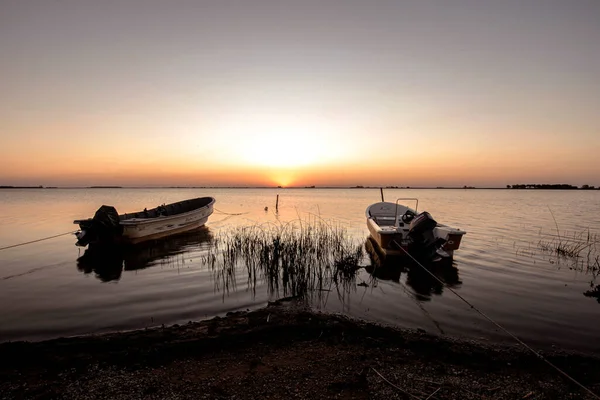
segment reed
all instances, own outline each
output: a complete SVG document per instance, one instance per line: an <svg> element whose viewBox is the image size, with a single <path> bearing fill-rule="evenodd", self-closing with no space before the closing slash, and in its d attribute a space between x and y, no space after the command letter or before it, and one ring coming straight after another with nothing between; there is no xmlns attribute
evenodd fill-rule
<svg viewBox="0 0 600 400"><path fill-rule="evenodd" d="M570 260L574 262L577 267L589 270L596 271L600 269L600 238L596 233L591 233L589 230L581 232L565 232L561 235L558 231L556 235L550 234L543 235L538 243L538 247L543 251L555 255L558 261L563 260Z"/></svg>
<svg viewBox="0 0 600 400"><path fill-rule="evenodd" d="M266 283L270 295L293 296L303 298L322 296L322 292L328 292L333 287L346 290L352 285L364 256L362 243L356 243L339 223L329 222L314 215L304 219L300 218L284 224L267 224L242 227L220 234L215 239L204 261L213 272L215 280L215 289L226 292L237 287L238 276L246 276L248 288L254 292L258 282Z"/></svg>

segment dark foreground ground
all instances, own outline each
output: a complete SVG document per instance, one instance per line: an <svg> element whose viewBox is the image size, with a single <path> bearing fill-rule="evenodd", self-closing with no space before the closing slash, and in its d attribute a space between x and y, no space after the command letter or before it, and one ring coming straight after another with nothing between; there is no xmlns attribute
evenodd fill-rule
<svg viewBox="0 0 600 400"><path fill-rule="evenodd" d="M540 360L521 349L445 339L413 331L401 331L336 316L313 313L285 301L254 312L239 313L203 322L158 329L30 343L12 343L0 345L0 399L36 398L117 399L292 399L296 398L387 399L594 399L570 383ZM594 391L600 394L600 359L583 355L545 352L545 356Z"/></svg>

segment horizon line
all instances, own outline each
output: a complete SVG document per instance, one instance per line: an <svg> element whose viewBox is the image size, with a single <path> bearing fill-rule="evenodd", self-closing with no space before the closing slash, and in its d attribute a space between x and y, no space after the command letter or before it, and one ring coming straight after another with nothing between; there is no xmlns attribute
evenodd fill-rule
<svg viewBox="0 0 600 400"><path fill-rule="evenodd" d="M569 187L563 188L554 188L550 187L544 188L515 188L514 185L498 186L483 186L479 187L466 185L462 186L397 186L393 185L381 186L377 185L371 186L360 185L348 186L318 186L314 185L306 186L237 186L233 185L223 186L200 186L196 185L188 186L169 186L165 185L151 186L132 186L110 185L74 186L46 186L40 185L34 186L0 185L0 189L420 189L437 190L458 189L467 190L480 189L497 190L501 189L508 190L536 190L545 189L568 190L600 190L600 187L596 187L591 185L585 188L574 185L566 184L540 184L549 186L554 185L564 185Z"/></svg>

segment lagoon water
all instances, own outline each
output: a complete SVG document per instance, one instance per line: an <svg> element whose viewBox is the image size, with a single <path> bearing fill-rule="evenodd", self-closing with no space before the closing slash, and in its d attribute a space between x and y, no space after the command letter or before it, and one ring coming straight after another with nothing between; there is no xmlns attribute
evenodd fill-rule
<svg viewBox="0 0 600 400"><path fill-rule="evenodd" d="M0 247L76 230L73 219L90 217L101 204L113 205L123 213L198 196L214 196L217 200L216 209L204 230L126 255L117 268L106 271L78 260L85 252L74 245L75 236L69 235L0 251L0 341L32 340L181 323L223 315L230 311L255 309L284 294L271 292L264 281L249 282L243 267L236 273L234 285L224 288L204 260L213 240L237 227L268 223L281 224L300 218L319 217L343 226L357 243L364 243L368 235L364 214L366 207L380 199L379 189L12 189L0 191ZM449 190L391 189L385 191L387 201L401 197L418 197L420 210L427 210L440 222L468 231L454 258L453 288L489 316L528 343L542 347L552 345L586 351L600 351L600 300L583 294L598 282L585 257L577 261L558 257L540 248L540 242L557 241L557 234L564 240L581 234L581 240L600 235L600 191L492 190ZM352 286L326 292L312 303L314 308L406 328L420 328L435 334L511 343L511 339L477 314L447 289L402 272L398 280L374 279L362 268ZM279 213L274 213L276 194L280 194ZM365 257L363 264L368 267L369 258Z"/></svg>

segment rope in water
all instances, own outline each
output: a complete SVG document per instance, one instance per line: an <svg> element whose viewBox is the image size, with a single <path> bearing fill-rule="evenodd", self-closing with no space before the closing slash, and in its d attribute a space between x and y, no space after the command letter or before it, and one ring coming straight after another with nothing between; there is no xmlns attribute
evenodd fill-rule
<svg viewBox="0 0 600 400"><path fill-rule="evenodd" d="M64 233L51 236L26 242L21 243L8 246L0 248L0 251L8 249L25 245L43 241L63 236L77 232L78 231L70 231Z"/></svg>
<svg viewBox="0 0 600 400"><path fill-rule="evenodd" d="M532 348L516 336L489 317L454 290L446 284L426 268L410 254L395 241L393 242L418 265L441 284L482 316L507 334L550 366L572 382L590 394L595 398L600 400L600 397L589 389L552 363L541 354Z"/></svg>
<svg viewBox="0 0 600 400"><path fill-rule="evenodd" d="M234 216L247 214L249 212L239 213L228 213L221 211L216 208L214 208L215 211L221 214Z"/></svg>

